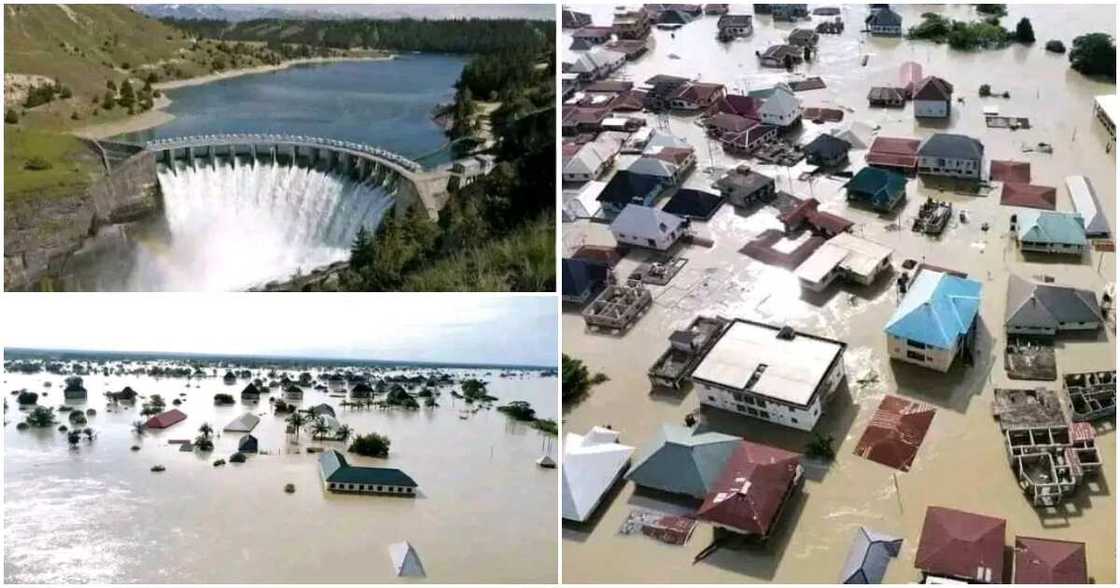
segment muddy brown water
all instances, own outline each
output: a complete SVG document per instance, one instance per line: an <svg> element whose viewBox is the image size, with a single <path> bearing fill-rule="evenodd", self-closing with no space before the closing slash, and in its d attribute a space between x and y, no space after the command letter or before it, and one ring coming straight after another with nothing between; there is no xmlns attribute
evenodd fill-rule
<svg viewBox="0 0 1120 588"><path fill-rule="evenodd" d="M617 530L633 507L685 513L695 505L641 492L628 482L617 487L589 525L562 527L564 582L767 582L820 583L837 581L855 530L861 526L904 537L902 553L890 564L884 582L910 582L919 578L913 564L926 506L939 505L1006 518L1008 545L1016 535L1086 541L1090 576L1098 583L1115 582L1115 434L1112 422L1098 427L1104 476L1084 489L1063 510L1045 513L1033 508L1018 489L990 411L993 387L1024 387L1004 375L1002 349L1007 273L1053 276L1057 282L1099 291L1115 279L1115 254L1092 252L1076 263L1062 257L1022 256L1007 236L1011 209L1000 205L998 191L979 197L940 191L911 179L905 208L889 217L846 207L840 181L824 178L810 184L797 180L806 163L790 169L756 166L777 179L778 188L822 201L822 208L855 221L854 233L893 248L895 266L908 257L963 271L983 284L978 364L944 374L888 361L882 328L895 306L894 289L882 278L873 287L834 286L821 295L803 295L792 272L753 260L737 252L753 235L778 226L769 208L748 215L725 205L710 221L693 225L715 241L713 247L684 246L678 253L690 261L667 287L652 287L656 303L624 336L589 333L577 311L567 307L563 316L563 350L611 377L582 401L565 408L565 430L582 432L599 423L621 430L623 443L641 446L663 422L679 424L698 404L694 394L651 393L645 371L668 345L668 335L700 313L767 320L846 341L849 384L828 406L817 430L836 437L838 458L830 464L806 460L807 481L766 549L751 551L722 550L695 566L691 559L712 540L712 527L701 524L685 547L668 546L640 536L620 537ZM1038 44L964 54L935 44L861 36L858 32L866 7L843 6L844 35L822 35L818 59L797 71L825 78L827 89L798 93L803 106L845 107L845 121L858 120L881 126L880 135L922 138L942 128L980 138L989 158L1030 161L1033 183L1057 187L1059 210L1072 211L1064 176L1088 175L1115 230L1115 159L1105 151L1107 135L1092 115L1093 96L1115 92L1114 85L1088 79L1068 68L1068 56L1045 53L1041 45L1056 37L1069 46L1077 34L1115 31L1114 6L1010 6L1004 25L1011 28L1024 15L1033 21ZM736 90L756 89L788 78L784 71L757 68L754 52L778 41L795 26L758 16L753 37L724 45L715 42L716 17L703 17L674 32L654 30L655 50L619 71L619 76L639 83L658 72L721 82ZM911 471L904 474L852 454L878 402L887 392L922 401L938 410ZM957 98L949 125L916 124L911 109L869 109L865 96L871 85L894 85L900 63L912 60L955 85ZM722 171L739 163L708 142L692 117L668 116L648 120L690 140L700 163L685 185L706 188ZM1093 336L1060 338L1056 351L1059 373L1115 368L1115 341L1111 327ZM702 426L802 452L809 435L722 412L705 411ZM913 234L908 227L925 197L935 196L967 211L968 223L953 220L940 240ZM583 244L614 245L606 226L579 221L562 227L566 253ZM1031 130L988 129L981 110L988 104L999 105L1002 115L1030 117ZM965 6L898 5L907 27L928 10L967 19L973 10ZM635 250L622 259L615 273L623 278L650 254ZM1011 99L980 99L976 90L983 83L1011 92ZM598 24L609 24L612 6L583 6ZM1021 153L1022 144L1053 143L1054 154ZM831 126L803 123L802 142ZM861 168L865 151L853 150L851 171ZM750 6L732 6L732 12L750 12Z"/></svg>

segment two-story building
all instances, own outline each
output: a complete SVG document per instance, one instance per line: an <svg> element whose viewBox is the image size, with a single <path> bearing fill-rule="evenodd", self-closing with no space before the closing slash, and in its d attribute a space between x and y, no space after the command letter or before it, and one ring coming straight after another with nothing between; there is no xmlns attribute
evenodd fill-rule
<svg viewBox="0 0 1120 588"><path fill-rule="evenodd" d="M983 174L985 149L983 144L974 138L963 135L947 133L936 133L923 141L918 150L918 173L922 174L981 180Z"/></svg>
<svg viewBox="0 0 1120 588"><path fill-rule="evenodd" d="M885 327L888 354L891 358L947 373L957 357L970 358L974 347L979 314L982 284L973 280L929 269L921 269L910 284L906 293Z"/></svg>
<svg viewBox="0 0 1120 588"><path fill-rule="evenodd" d="M843 359L846 343L797 331L792 328L736 318L699 362L691 377L698 400L704 405L806 431L813 429L832 395L847 378Z"/></svg>

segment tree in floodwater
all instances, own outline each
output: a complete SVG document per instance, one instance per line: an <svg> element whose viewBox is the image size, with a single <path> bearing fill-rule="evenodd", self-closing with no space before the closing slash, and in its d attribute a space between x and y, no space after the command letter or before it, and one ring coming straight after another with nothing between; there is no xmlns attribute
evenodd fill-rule
<svg viewBox="0 0 1120 588"><path fill-rule="evenodd" d="M581 360L562 354L562 396L564 400L580 398L588 393L592 387L609 380L604 373L596 373L593 377Z"/></svg>
<svg viewBox="0 0 1120 588"><path fill-rule="evenodd" d="M1036 40L1032 25L1029 19L1024 16L1018 23L1016 27L1015 37L1018 42L1026 44L1033 44Z"/></svg>
<svg viewBox="0 0 1120 588"><path fill-rule="evenodd" d="M311 423L312 439L322 439L325 434L331 430L324 417L320 416Z"/></svg>
<svg viewBox="0 0 1120 588"><path fill-rule="evenodd" d="M357 436L349 447L348 451L364 456L382 458L387 457L390 449L391 442L388 437L375 433Z"/></svg>
<svg viewBox="0 0 1120 588"><path fill-rule="evenodd" d="M56 422L53 408L38 406L26 417L25 422L32 427L41 428L53 426Z"/></svg>
<svg viewBox="0 0 1120 588"><path fill-rule="evenodd" d="M144 421L137 420L132 423L132 429L134 433L138 436L142 436L145 432L146 427Z"/></svg>
<svg viewBox="0 0 1120 588"><path fill-rule="evenodd" d="M1103 75L1115 80L1116 73L1116 48L1113 38L1105 33L1091 33L1076 37L1073 41L1069 56L1072 69L1086 75Z"/></svg>
<svg viewBox="0 0 1120 588"><path fill-rule="evenodd" d="M308 420L303 413L297 411L289 415L286 420L287 424L291 426L295 433L298 442L300 429L307 424Z"/></svg>

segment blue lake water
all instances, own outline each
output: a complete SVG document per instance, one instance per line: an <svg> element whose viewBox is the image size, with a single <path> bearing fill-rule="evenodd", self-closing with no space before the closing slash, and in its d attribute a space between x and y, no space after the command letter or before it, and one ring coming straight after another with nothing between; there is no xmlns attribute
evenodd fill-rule
<svg viewBox="0 0 1120 588"><path fill-rule="evenodd" d="M236 133L278 133L317 136L359 142L384 148L414 159L441 151L422 160L426 167L449 160L446 150L440 151L448 142L442 131L431 119L433 107L454 97L454 86L466 62L465 57L426 54L398 56L395 60L348 62L297 66L274 72L250 75L167 91L173 102L167 110L176 119L158 127L115 137L121 140L138 141L198 134Z"/></svg>

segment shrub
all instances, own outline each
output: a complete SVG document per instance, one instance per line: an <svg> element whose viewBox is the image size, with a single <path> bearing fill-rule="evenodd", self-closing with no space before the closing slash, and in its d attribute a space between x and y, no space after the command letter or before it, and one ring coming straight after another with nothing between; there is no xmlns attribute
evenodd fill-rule
<svg viewBox="0 0 1120 588"><path fill-rule="evenodd" d="M17 124L19 121L19 116L16 110L10 108L6 110L6 111L4 120L6 124Z"/></svg>
<svg viewBox="0 0 1120 588"><path fill-rule="evenodd" d="M25 423L30 426L38 428L43 428L53 426L56 422L53 409L39 406L34 409L25 419Z"/></svg>
<svg viewBox="0 0 1120 588"><path fill-rule="evenodd" d="M362 456L383 458L388 456L390 448L391 442L389 438L383 435L376 433L371 433L366 435L362 435L355 438L347 450Z"/></svg>
<svg viewBox="0 0 1120 588"><path fill-rule="evenodd" d="M235 400L233 396L229 394L223 393L219 393L215 395L214 400L215 405L230 405L235 404Z"/></svg>
<svg viewBox="0 0 1120 588"><path fill-rule="evenodd" d="M38 394L24 390L19 393L17 400L18 404L23 405L32 405L37 404Z"/></svg>
<svg viewBox="0 0 1120 588"><path fill-rule="evenodd" d="M44 171L53 168L53 164L41 156L34 156L26 161L24 167L29 170L36 171Z"/></svg>
<svg viewBox="0 0 1120 588"><path fill-rule="evenodd" d="M1059 40L1051 40L1046 43L1045 47L1046 51L1057 53L1065 53L1066 48L1063 42Z"/></svg>

